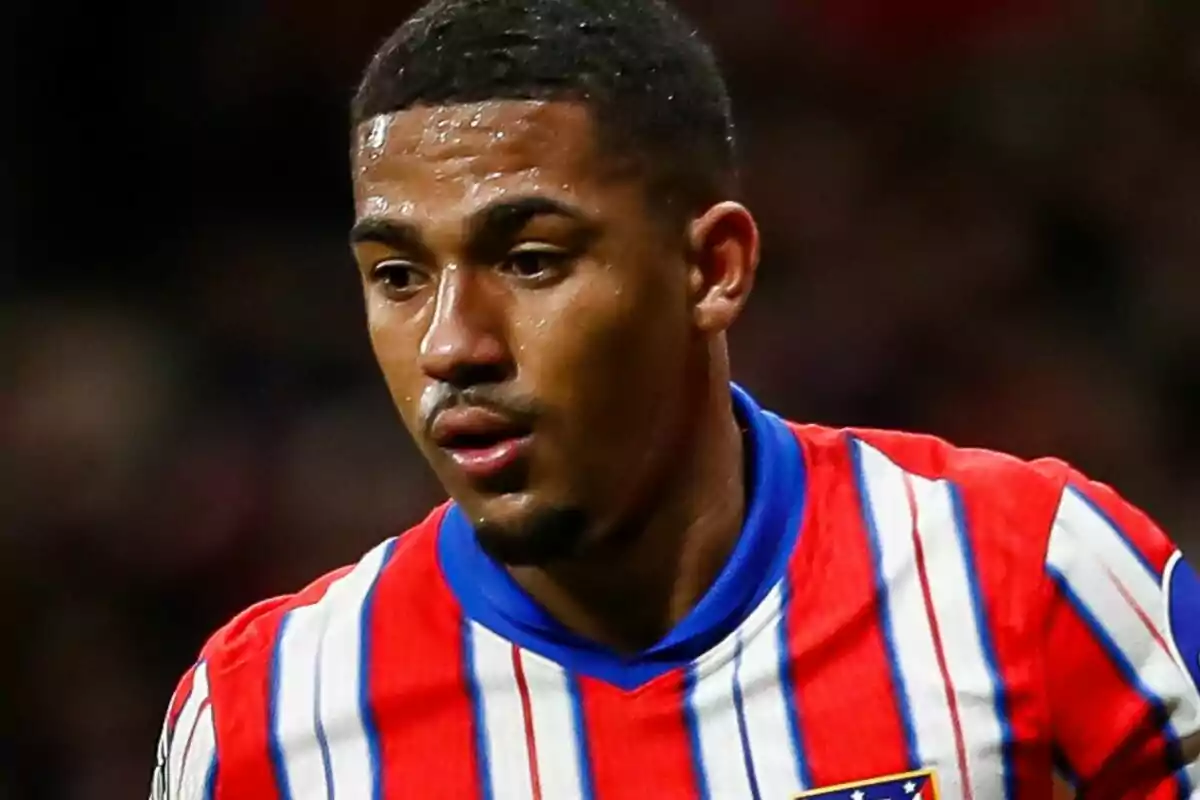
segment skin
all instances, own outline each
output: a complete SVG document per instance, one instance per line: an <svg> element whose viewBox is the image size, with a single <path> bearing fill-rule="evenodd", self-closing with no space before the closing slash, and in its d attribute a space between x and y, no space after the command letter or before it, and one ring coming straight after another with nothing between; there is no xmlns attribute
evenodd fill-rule
<svg viewBox="0 0 1200 800"><path fill-rule="evenodd" d="M726 332L746 303L758 262L758 232L750 212L734 202L718 203L674 224L654 207L636 170L614 170L612 155L598 151L589 109L567 102L494 101L402 111L368 120L357 129L352 160L357 221L351 239L362 282L371 342L392 398L414 440L449 493L472 520L483 545L546 610L575 632L622 652L634 652L658 641L697 602L719 571L740 534L745 501L742 437L731 407ZM527 458L500 484L471 479L431 438L431 422L443 407L480 405L518 418L532 430Z"/></svg>

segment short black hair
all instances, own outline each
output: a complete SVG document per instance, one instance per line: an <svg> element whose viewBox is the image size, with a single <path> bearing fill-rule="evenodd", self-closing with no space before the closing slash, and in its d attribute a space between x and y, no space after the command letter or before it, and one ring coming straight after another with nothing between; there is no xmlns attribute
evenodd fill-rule
<svg viewBox="0 0 1200 800"><path fill-rule="evenodd" d="M603 152L626 159L640 170L659 197L689 213L737 193L738 176L733 120L727 87L713 53L694 28L662 0L433 0L410 17L382 44L366 70L351 107L354 127L375 116L416 107L510 99L579 101L588 105Z"/></svg>

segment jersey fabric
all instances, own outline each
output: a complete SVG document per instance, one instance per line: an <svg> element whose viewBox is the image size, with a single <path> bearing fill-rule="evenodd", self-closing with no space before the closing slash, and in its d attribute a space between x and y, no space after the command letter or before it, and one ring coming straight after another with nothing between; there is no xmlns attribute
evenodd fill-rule
<svg viewBox="0 0 1200 800"><path fill-rule="evenodd" d="M1200 797L1200 580L1151 520L1109 490L1056 461L1025 462L993 452L958 449L930 436L790 424L759 408L743 390L732 387L752 464L745 527L726 566L697 605L661 642L635 657L619 657L563 629L480 550L464 513L447 503L409 531L293 596L271 600L247 610L210 640L174 695L164 728L152 793L155 800L528 800L737 799L1049 800L1055 773L1068 777L1088 799L1157 800Z"/></svg>

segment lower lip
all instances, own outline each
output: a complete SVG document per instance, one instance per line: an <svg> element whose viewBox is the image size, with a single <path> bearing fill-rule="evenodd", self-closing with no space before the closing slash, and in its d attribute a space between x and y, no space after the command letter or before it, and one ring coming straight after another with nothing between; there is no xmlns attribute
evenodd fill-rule
<svg viewBox="0 0 1200 800"><path fill-rule="evenodd" d="M494 476L510 467L525 455L531 443L531 436L504 440L488 447L464 449L447 449L446 451L457 466L469 477L475 479L486 479Z"/></svg>

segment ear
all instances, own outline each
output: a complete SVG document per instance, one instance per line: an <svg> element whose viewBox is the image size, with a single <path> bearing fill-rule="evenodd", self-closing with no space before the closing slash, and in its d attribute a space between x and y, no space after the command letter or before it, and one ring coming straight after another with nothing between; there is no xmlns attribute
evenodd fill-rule
<svg viewBox="0 0 1200 800"><path fill-rule="evenodd" d="M760 242L758 227L751 213L739 203L723 202L713 206L690 224L689 243L693 257L689 277L695 323L699 329L707 333L718 333L727 330L740 314L747 301L755 279L759 260Z"/></svg>

